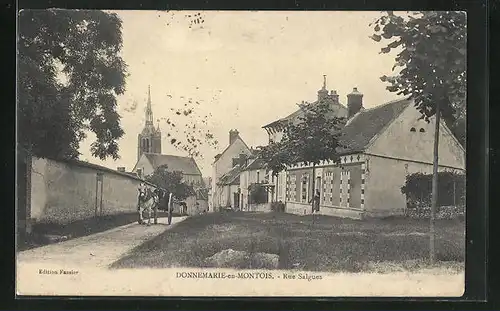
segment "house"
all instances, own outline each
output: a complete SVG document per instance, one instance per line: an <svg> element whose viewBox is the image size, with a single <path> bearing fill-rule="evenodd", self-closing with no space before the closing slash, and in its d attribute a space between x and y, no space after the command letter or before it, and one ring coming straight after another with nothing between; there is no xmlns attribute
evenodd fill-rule
<svg viewBox="0 0 500 311"><path fill-rule="evenodd" d="M234 165L230 170L219 178L217 184L217 197L214 198L217 203L214 210L219 210L222 208L229 208L237 210L241 209L240 208L241 197L240 180L240 175L242 171L246 165L246 154L241 154L239 158L239 162Z"/></svg>
<svg viewBox="0 0 500 311"><path fill-rule="evenodd" d="M266 211L270 210L269 202L273 194L267 195L269 192L274 190L273 186L269 184L269 176L265 162L261 159L260 159L253 156L247 159L247 164L241 171L239 180L241 181L239 187L241 190L241 202L240 206L242 211ZM257 185L263 187L266 192L266 197L264 202L253 202L251 195L251 187ZM274 176L272 176L272 182L274 182Z"/></svg>
<svg viewBox="0 0 500 311"><path fill-rule="evenodd" d="M315 189L312 189L312 167L301 164L294 165L279 175L285 178L284 195L287 212L299 214L311 214L311 206L309 202L315 190L320 190L320 214L360 218L403 214L406 207L406 198L401 191L407 175L418 172L432 173L435 119L431 118L429 123L420 119L420 114L411 100L403 99L390 102L368 109L363 108L363 95L355 88L348 96L348 120L342 131L341 141L347 147L340 150L340 164L323 161L315 168ZM440 125L439 150L439 171L465 172L465 150L443 121ZM283 184L276 184L277 189Z"/></svg>
<svg viewBox="0 0 500 311"><path fill-rule="evenodd" d="M317 99L310 104L316 104L319 102L325 102L329 103L333 114L337 117L346 118L350 115L353 115L353 109L355 109L356 105L351 104L350 108L343 105L340 101L336 90L332 90L328 92L327 87L326 74L323 77L323 86L317 93ZM303 116L304 111L299 108L297 110L285 117L263 126L269 137L269 143L278 142L282 139L284 126L285 124L290 122L295 123L300 121L300 117ZM269 178L273 180L275 187L271 193L273 197L271 200L285 202L286 175L286 171L281 171L275 178L271 172L269 172ZM351 101L359 96L355 96L359 93L355 88L354 96L351 96ZM303 100L302 104L306 103ZM359 106L359 101L357 103Z"/></svg>
<svg viewBox="0 0 500 311"><path fill-rule="evenodd" d="M228 206L227 193L224 192L228 182L228 173L234 173L234 169L238 163L240 155L250 156L253 152L241 138L237 130L230 130L229 135L229 143L222 153L215 156L215 159L212 165L212 185L211 194L212 202L210 211L214 211L222 207ZM226 177L221 181L222 176Z"/></svg>
<svg viewBox="0 0 500 311"><path fill-rule="evenodd" d="M324 76L323 86L317 93L317 99L310 104L315 104L319 102L327 102L330 104L332 112L338 117L348 117L349 111L339 100L339 96L335 90L331 90L329 94L326 85L326 76ZM294 112L285 117L278 120L272 122L262 127L265 129L269 136L269 142L275 141L276 142L280 141L283 136L283 126L288 122L298 122L303 114L303 110L299 108ZM303 100L301 104L306 104Z"/></svg>

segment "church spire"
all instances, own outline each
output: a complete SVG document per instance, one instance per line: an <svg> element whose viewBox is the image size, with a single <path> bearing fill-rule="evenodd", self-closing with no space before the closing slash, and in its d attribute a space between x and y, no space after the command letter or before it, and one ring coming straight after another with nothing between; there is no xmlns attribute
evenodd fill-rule
<svg viewBox="0 0 500 311"><path fill-rule="evenodd" d="M154 126L153 123L153 114L151 104L151 98L150 89L150 85L148 85L148 95L146 111L146 126L149 125Z"/></svg>

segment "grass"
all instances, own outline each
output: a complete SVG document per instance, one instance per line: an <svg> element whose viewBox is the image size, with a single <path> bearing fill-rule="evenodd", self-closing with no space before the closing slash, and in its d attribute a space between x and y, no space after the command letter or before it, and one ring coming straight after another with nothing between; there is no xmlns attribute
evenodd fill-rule
<svg viewBox="0 0 500 311"><path fill-rule="evenodd" d="M225 249L278 254L280 258L280 269L295 268L312 271L344 271L349 272L394 270L402 267L407 270L418 269L429 266L425 263L428 256L428 220L419 220L402 218L355 220L324 216L319 216L313 225L311 216L301 216L279 213L250 213L235 212L231 213L215 213L191 217L170 230L139 246L113 264L111 268L125 268L148 267L158 268L173 267L206 267L205 259ZM463 220L437 220L436 252L441 265L462 266L465 258L465 225Z"/></svg>
<svg viewBox="0 0 500 311"><path fill-rule="evenodd" d="M101 232L138 221L138 213L125 213L127 214L109 215L96 218L91 218L72 222L68 224L62 225L54 223L41 223L33 225L32 234L23 239L21 237L19 240L18 250L21 251L54 243L54 240L50 239L49 236L53 236L66 237L66 239L71 239L85 236ZM167 217L167 213L160 211L157 217Z"/></svg>

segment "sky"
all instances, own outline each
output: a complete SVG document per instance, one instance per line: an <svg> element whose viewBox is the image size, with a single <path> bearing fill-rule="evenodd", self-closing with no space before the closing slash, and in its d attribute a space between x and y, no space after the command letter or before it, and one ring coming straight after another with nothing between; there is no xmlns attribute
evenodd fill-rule
<svg viewBox="0 0 500 311"><path fill-rule="evenodd" d="M194 158L205 177L210 177L213 158L228 146L230 129L237 129L242 139L251 147L267 144L268 138L263 126L296 110L299 102L316 100L318 91L323 85L323 75L327 75L327 89L338 91L341 103L346 104L346 96L355 87L364 94L363 104L366 109L398 98L397 94L388 92L378 77L391 74L395 55L378 53L383 44L369 39L373 31L369 24L379 16L379 12L308 12L272 11L115 11L122 20L123 49L122 56L127 65L126 92L118 97L118 109L125 134L119 141L120 159L102 161L91 156L90 149L94 136L90 134L80 147L80 159L115 169L123 165L127 171L132 170L137 160L137 136L144 126L148 85L150 85L152 106L155 123L163 131L162 153L187 156L186 152L177 149L169 143L172 136L181 137L194 124L197 131L213 133L219 144L215 147L206 143L197 147L203 158ZM175 110L193 106L193 113L187 116L175 114ZM204 23L192 23L194 14L198 14ZM167 123L167 119L176 124L174 129Z"/></svg>

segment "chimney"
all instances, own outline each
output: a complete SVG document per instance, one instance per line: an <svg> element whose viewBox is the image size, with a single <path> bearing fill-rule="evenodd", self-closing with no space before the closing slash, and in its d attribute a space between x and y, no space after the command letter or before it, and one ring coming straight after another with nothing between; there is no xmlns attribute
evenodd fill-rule
<svg viewBox="0 0 500 311"><path fill-rule="evenodd" d="M242 154L239 155L239 163L240 167L242 167L246 166L247 156L247 155L242 153Z"/></svg>
<svg viewBox="0 0 500 311"><path fill-rule="evenodd" d="M331 98L334 103L339 103L339 95L338 95L336 90L331 90L329 97Z"/></svg>
<svg viewBox="0 0 500 311"><path fill-rule="evenodd" d="M125 167L117 167L117 171L121 172L125 172Z"/></svg>
<svg viewBox="0 0 500 311"><path fill-rule="evenodd" d="M236 140L239 135L239 133L235 128L234 130L230 130L229 133L229 143L230 145Z"/></svg>
<svg viewBox="0 0 500 311"><path fill-rule="evenodd" d="M361 110L363 106L362 100L363 96L363 94L358 91L357 87L354 87L352 92L351 93L347 95L348 120L349 119Z"/></svg>

